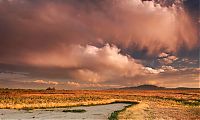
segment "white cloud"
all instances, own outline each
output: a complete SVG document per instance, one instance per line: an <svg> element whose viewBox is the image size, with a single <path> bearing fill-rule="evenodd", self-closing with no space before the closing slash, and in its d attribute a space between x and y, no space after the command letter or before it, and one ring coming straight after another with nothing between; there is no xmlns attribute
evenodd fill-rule
<svg viewBox="0 0 200 120"><path fill-rule="evenodd" d="M144 69L146 73L154 74L158 74L164 72L164 70L162 69L154 69L149 67L145 67L142 69Z"/></svg>
<svg viewBox="0 0 200 120"><path fill-rule="evenodd" d="M145 67L143 68L146 74L147 73L148 75L148 73L151 74L157 74L169 72L175 72L179 71L179 70L171 66L161 66L161 68L154 69L149 67Z"/></svg>
<svg viewBox="0 0 200 120"><path fill-rule="evenodd" d="M161 63L163 65L167 65L171 64L175 61L179 59L179 58L173 55L172 55L165 53L161 53L157 56L160 57L158 59L159 63Z"/></svg>
<svg viewBox="0 0 200 120"><path fill-rule="evenodd" d="M32 82L35 82L33 83L43 84L47 84L58 85L59 83L54 81L42 80L36 80Z"/></svg>
<svg viewBox="0 0 200 120"><path fill-rule="evenodd" d="M68 81L67 84L68 85L74 87L80 87L80 84L76 82L72 82Z"/></svg>
<svg viewBox="0 0 200 120"><path fill-rule="evenodd" d="M69 72L72 77L78 79L85 81L96 82L110 80L114 80L117 78L124 78L133 77L136 75L141 74L143 65L139 63L139 61L127 55L123 55L120 53L120 49L113 45L106 44L106 45L100 48L94 46L88 45L86 46L74 45L70 47L66 48L60 48L59 50L55 51L56 50L47 53L41 54L31 54L31 56L27 57L28 59L27 58L28 63L33 65L40 66L51 66L62 67L67 69L74 68L74 69Z"/></svg>
<svg viewBox="0 0 200 120"><path fill-rule="evenodd" d="M169 54L163 52L159 54L158 57L160 58L169 56Z"/></svg>
<svg viewBox="0 0 200 120"><path fill-rule="evenodd" d="M171 66L163 66L161 67L164 71L169 72L174 72L179 71L179 70Z"/></svg>

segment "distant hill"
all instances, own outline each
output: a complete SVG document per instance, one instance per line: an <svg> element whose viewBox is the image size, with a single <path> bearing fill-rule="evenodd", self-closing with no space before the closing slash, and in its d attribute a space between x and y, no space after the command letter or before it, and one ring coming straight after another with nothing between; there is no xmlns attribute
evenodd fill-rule
<svg viewBox="0 0 200 120"><path fill-rule="evenodd" d="M144 84L146 85L141 85L133 87L128 87L118 88L115 89L119 90L190 90L193 89L191 90L196 89L200 89L200 88L189 88L185 87L171 88L161 87L154 85Z"/></svg>
<svg viewBox="0 0 200 120"><path fill-rule="evenodd" d="M192 88L182 87L178 87L173 89L180 90L192 90L196 89L200 90L200 88Z"/></svg>
<svg viewBox="0 0 200 120"><path fill-rule="evenodd" d="M154 85L149 85L145 84L147 85L142 85L134 87L130 87L118 88L121 90L133 90L131 89L136 90L156 90L167 89L163 87L159 87Z"/></svg>

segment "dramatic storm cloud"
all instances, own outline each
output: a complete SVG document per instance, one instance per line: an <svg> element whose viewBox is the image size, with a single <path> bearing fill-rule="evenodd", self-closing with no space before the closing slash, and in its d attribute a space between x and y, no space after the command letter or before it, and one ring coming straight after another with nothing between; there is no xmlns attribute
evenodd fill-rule
<svg viewBox="0 0 200 120"><path fill-rule="evenodd" d="M192 69L194 76L188 74L187 78L196 81L198 72L198 56L199 44L197 24L196 15L192 14L189 1L175 0L165 1L167 0L99 0L42 0L0 0L0 79L1 87L12 87L12 83L17 83L14 87L19 87L27 82L27 87L31 87L39 85L45 86L52 85L61 88L71 88L75 87L79 88L102 87L113 87L128 86L146 83L160 84L156 81L164 81L159 85L175 87L180 81L182 69ZM177 79L176 83L164 80L169 78ZM185 76L182 80L184 86L187 86ZM21 80L12 76L24 76ZM194 53L193 56L187 55L185 53ZM187 58L190 64L185 63ZM198 87L192 84L188 86Z"/></svg>
<svg viewBox="0 0 200 120"><path fill-rule="evenodd" d="M121 51L115 46L110 46L108 44L101 48L98 48L94 46L87 45L86 47L80 46L70 46L68 49L64 48L64 50L60 48L59 51L49 51L48 53L40 54L35 55L33 54L27 57L28 58L27 63L28 64L32 64L30 65L49 67L47 66L62 67L68 69L72 69L73 67L73 70L68 71L73 78L81 80L93 82L95 83L101 81L112 80L119 79L123 79L136 76L137 74L141 74L142 70L141 68L144 67L138 62L140 61L135 60L129 56L123 55L119 53Z"/></svg>

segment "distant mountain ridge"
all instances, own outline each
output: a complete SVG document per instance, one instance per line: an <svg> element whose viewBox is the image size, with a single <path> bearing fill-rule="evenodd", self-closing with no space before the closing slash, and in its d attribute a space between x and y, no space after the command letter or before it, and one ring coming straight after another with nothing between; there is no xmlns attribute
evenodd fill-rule
<svg viewBox="0 0 200 120"><path fill-rule="evenodd" d="M122 90L185 90L196 89L200 89L200 88L191 88L183 87L171 88L161 87L154 85L153 85L146 84L137 86L133 87L129 87L117 88L115 89Z"/></svg>

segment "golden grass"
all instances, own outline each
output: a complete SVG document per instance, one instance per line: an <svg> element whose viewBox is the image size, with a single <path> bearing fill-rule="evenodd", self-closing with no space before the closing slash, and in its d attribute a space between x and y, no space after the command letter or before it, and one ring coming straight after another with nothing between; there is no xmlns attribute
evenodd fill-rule
<svg viewBox="0 0 200 120"><path fill-rule="evenodd" d="M130 91L123 91L113 90L105 91L107 90L101 91L93 91L95 90L87 91L89 90L81 91L83 90L77 91L70 91L58 90L54 91L36 90L8 90L0 89L0 108L16 108L31 107L35 108L46 107L55 107L70 106L85 105L100 104L104 104L112 102L119 99L129 100L140 101L152 101L156 100L169 101L174 101L177 103L185 102L186 103L185 101L189 102L194 103L194 102L199 103L200 95L200 91L196 90L189 91L187 90L169 90L142 91L138 90Z"/></svg>
<svg viewBox="0 0 200 120"><path fill-rule="evenodd" d="M133 102L138 101L140 104L132 106L119 114L119 119L134 119L138 120L145 119L167 119L178 118L185 119L183 118L191 119L189 118L195 119L199 117L200 109L200 90L156 90L152 91L144 90L98 90L100 91L94 90L67 90L69 91L61 90L50 91L42 90L12 90L0 89L0 108L17 109L28 109L45 108L64 107L71 106L92 105L107 104L115 102L126 101L131 101Z"/></svg>

